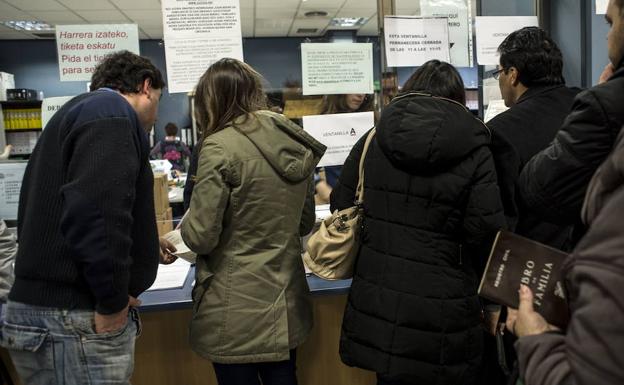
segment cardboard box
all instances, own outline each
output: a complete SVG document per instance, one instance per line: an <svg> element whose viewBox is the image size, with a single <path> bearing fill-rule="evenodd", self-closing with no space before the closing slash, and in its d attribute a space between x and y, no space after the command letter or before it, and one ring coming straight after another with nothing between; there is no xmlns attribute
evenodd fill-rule
<svg viewBox="0 0 624 385"><path fill-rule="evenodd" d="M156 220L158 232L159 237L160 237L169 232L173 231L173 224L172 209L168 208L165 212L161 214L156 216L157 222Z"/></svg>
<svg viewBox="0 0 624 385"><path fill-rule="evenodd" d="M155 211L157 216L165 213L169 209L168 186L168 181L167 174L161 173L154 173L154 199Z"/></svg>

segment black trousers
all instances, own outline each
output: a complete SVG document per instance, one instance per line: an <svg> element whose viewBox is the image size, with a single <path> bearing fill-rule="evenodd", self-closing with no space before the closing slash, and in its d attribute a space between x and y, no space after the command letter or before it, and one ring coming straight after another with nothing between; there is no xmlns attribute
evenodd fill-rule
<svg viewBox="0 0 624 385"><path fill-rule="evenodd" d="M290 351L290 359L286 361L273 362L235 364L223 364L213 363L213 365L219 385L297 385L296 370L296 354L294 349Z"/></svg>

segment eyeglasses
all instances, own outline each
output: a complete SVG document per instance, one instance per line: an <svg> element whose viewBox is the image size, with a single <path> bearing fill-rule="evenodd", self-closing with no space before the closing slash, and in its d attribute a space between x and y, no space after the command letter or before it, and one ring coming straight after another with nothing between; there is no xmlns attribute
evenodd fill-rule
<svg viewBox="0 0 624 385"><path fill-rule="evenodd" d="M501 69L498 69L493 72L492 73L492 77L496 80L498 80L502 71L503 72L506 70L503 68L499 68Z"/></svg>

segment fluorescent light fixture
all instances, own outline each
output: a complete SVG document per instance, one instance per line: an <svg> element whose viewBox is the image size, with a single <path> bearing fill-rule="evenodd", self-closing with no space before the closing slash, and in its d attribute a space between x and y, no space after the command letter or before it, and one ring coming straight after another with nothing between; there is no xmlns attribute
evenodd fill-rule
<svg viewBox="0 0 624 385"><path fill-rule="evenodd" d="M20 31L45 31L54 30L54 27L46 23L39 21L7 21L2 23L3 24L8 27Z"/></svg>
<svg viewBox="0 0 624 385"><path fill-rule="evenodd" d="M366 23L367 19L368 18L353 18L345 17L343 18L333 18L330 23L331 26L338 27L357 27L361 26Z"/></svg>

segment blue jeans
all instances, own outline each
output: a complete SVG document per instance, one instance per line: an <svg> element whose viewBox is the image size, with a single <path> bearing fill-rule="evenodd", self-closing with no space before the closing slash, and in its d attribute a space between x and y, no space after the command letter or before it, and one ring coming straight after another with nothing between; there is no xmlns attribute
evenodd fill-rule
<svg viewBox="0 0 624 385"><path fill-rule="evenodd" d="M296 354L294 349L290 351L290 359L286 361L276 362L251 363L239 364L223 364L213 363L213 365L219 385L260 385L260 379L263 385L297 385L296 370Z"/></svg>
<svg viewBox="0 0 624 385"><path fill-rule="evenodd" d="M94 385L129 384L133 369L135 340L140 330L140 326L137 309L130 309L128 323L119 331L100 334L94 333L94 312L85 310L66 310L28 305L9 301L3 308L4 321L0 344L8 350L18 373L24 384L35 385L53 384L64 385Z"/></svg>

